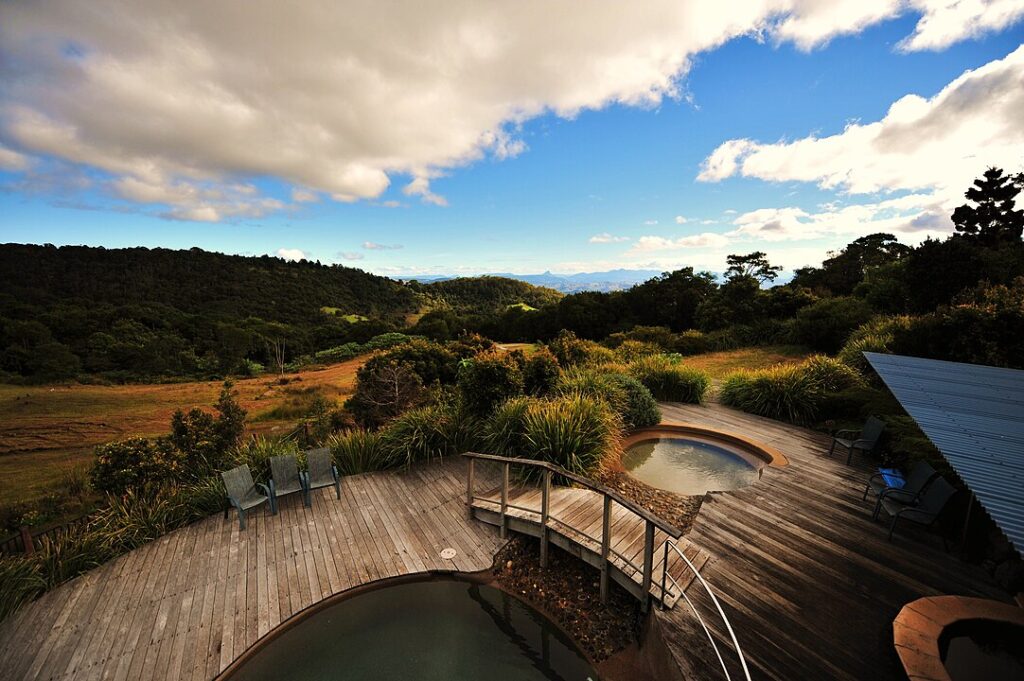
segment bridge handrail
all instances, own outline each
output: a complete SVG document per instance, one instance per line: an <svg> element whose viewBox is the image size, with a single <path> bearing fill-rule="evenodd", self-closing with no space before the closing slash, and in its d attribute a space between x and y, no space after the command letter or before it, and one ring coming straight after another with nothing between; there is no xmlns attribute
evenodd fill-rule
<svg viewBox="0 0 1024 681"><path fill-rule="evenodd" d="M718 599L695 565L686 557L684 552L673 542L666 540L664 544L664 558L662 576L662 593L664 594L666 586L665 582L666 578L671 581L688 605L703 629L721 665L727 681L731 681L731 676L721 652L709 628L695 605L691 600L684 589L680 589L677 581L668 572L668 552L670 548L682 559L709 596L715 606L728 633L742 669L746 681L751 681L750 673L739 643L732 627Z"/></svg>
<svg viewBox="0 0 1024 681"><path fill-rule="evenodd" d="M673 525L627 499L617 492L607 487L582 476L573 473L555 464L539 460L510 457L472 452L463 452L462 456L472 459L493 461L507 464L524 466L547 470L571 480L576 483L609 497L616 502L650 523L657 527L670 536L677 539L682 535L682 531Z"/></svg>

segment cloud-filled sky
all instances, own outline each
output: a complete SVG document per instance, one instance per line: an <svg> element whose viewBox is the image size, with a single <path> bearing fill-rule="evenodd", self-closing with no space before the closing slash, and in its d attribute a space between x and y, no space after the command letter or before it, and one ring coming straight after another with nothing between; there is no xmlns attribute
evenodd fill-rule
<svg viewBox="0 0 1024 681"><path fill-rule="evenodd" d="M721 270L726 254L763 250L786 269L811 264L858 235L887 230L909 243L950 232L949 214L974 176L993 164L1018 172L1024 164L1024 0L668 0L642 3L623 12L621 2L529 2L488 5L466 1L397 6L382 2L214 3L177 0L56 0L44 3L13 0L0 6L0 240L39 243L187 247L343 263L382 273L565 272L628 268L667 269L684 265Z"/></svg>

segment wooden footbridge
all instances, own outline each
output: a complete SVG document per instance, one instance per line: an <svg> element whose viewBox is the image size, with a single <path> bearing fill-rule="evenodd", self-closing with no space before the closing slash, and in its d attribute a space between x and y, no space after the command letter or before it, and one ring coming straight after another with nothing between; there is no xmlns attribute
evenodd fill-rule
<svg viewBox="0 0 1024 681"><path fill-rule="evenodd" d="M641 601L645 610L652 599L671 608L690 585L707 558L707 554L681 537L681 531L612 490L546 462L466 452L468 460L467 503L477 519L500 527L503 537L509 530L540 538L540 564L546 567L549 542L553 543L600 570L601 599L607 599L609 580L613 580ZM476 466L484 462L498 465L501 470L499 486L477 491ZM534 479L534 484L525 483L522 479Z"/></svg>

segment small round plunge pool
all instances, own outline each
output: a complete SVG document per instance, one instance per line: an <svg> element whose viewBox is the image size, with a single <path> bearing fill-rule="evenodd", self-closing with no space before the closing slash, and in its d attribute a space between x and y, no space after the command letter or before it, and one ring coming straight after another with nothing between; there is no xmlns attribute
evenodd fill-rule
<svg viewBox="0 0 1024 681"><path fill-rule="evenodd" d="M624 443L624 452L621 460L623 468L634 478L650 486L682 495L699 496L707 493L732 490L752 484L758 480L765 465L786 465L785 457L778 451L738 435L682 424L665 424L635 432Z"/></svg>
<svg viewBox="0 0 1024 681"><path fill-rule="evenodd" d="M256 648L226 677L234 681L264 681L283 679L298 681L413 679L420 681L473 679L537 681L596 681L598 675L572 641L541 613L500 589L453 578L434 578L379 587L345 598L312 612Z"/></svg>

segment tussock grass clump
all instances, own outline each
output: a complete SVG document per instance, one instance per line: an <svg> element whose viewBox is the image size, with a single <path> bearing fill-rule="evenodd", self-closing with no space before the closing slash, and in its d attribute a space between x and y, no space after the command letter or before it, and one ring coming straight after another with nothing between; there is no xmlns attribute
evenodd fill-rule
<svg viewBox="0 0 1024 681"><path fill-rule="evenodd" d="M532 404L526 411L523 421L523 441L526 449L521 456L553 463L579 475L588 475L595 471L605 459L619 452L621 423L616 414L602 401L582 395L573 395L554 400Z"/></svg>
<svg viewBox="0 0 1024 681"><path fill-rule="evenodd" d="M804 367L781 365L754 371L740 371L729 374L723 380L718 397L722 403L754 414L801 424L811 422L816 414L818 406L823 396L821 385Z"/></svg>
<svg viewBox="0 0 1024 681"><path fill-rule="evenodd" d="M625 427L631 429L651 426L660 422L661 416L657 403L650 390L634 377L626 374L600 367L595 369L573 369L565 373L559 383L557 392L562 395L580 394L604 401L620 416Z"/></svg>
<svg viewBox="0 0 1024 681"><path fill-rule="evenodd" d="M478 441L479 422L475 416L469 412L457 400L411 410L395 419L382 433L382 445L395 465L408 465L420 461L427 461L473 449Z"/></svg>
<svg viewBox="0 0 1024 681"><path fill-rule="evenodd" d="M38 560L28 557L17 556L0 559L0 622L12 614L22 605L34 599L46 589L46 582L41 573Z"/></svg>
<svg viewBox="0 0 1024 681"><path fill-rule="evenodd" d="M837 392L864 385L864 381L861 375L854 369L837 359L822 355L812 355L799 365L810 378L818 383L822 390L829 392Z"/></svg>
<svg viewBox="0 0 1024 681"><path fill-rule="evenodd" d="M271 478L270 457L289 455L299 457L300 469L304 463L304 457L295 442L272 439L256 435L232 451L232 466L247 464L255 481L266 483Z"/></svg>
<svg viewBox="0 0 1024 681"><path fill-rule="evenodd" d="M887 317L878 317L859 327L855 330L837 354L837 358L845 364L865 375L871 375L873 371L862 353L866 352L889 353L897 333L909 329L914 319L906 315Z"/></svg>
<svg viewBox="0 0 1024 681"><path fill-rule="evenodd" d="M344 433L331 435L326 445L331 449L334 461L338 468L339 474L343 476L383 470L395 465L390 452L385 446L381 432L362 429L353 429Z"/></svg>
<svg viewBox="0 0 1024 681"><path fill-rule="evenodd" d="M702 403L710 384L710 378L705 372L687 367L681 363L675 362L663 355L644 356L630 364L630 371L652 394L658 400L697 404Z"/></svg>
<svg viewBox="0 0 1024 681"><path fill-rule="evenodd" d="M506 456L523 456L522 452L526 451L526 444L524 440L524 424L526 415L530 408L539 403L539 399L526 397L519 397L510 399L498 406L484 425L482 443L483 449L489 453Z"/></svg>

